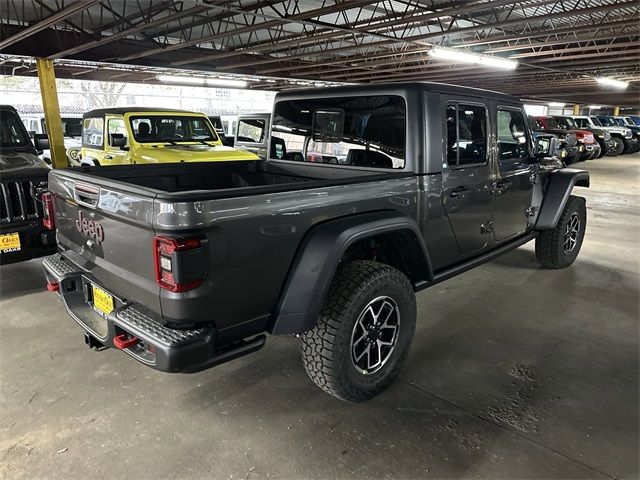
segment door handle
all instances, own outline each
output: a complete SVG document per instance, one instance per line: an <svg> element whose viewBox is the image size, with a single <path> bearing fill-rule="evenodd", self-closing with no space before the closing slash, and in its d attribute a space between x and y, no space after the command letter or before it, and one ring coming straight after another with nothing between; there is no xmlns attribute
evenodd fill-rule
<svg viewBox="0 0 640 480"><path fill-rule="evenodd" d="M114 157L110 155L106 155L102 158L109 160L112 160L113 158Z"/></svg>
<svg viewBox="0 0 640 480"><path fill-rule="evenodd" d="M471 190L464 187L459 187L450 192L450 196L454 198L461 197L471 192Z"/></svg>

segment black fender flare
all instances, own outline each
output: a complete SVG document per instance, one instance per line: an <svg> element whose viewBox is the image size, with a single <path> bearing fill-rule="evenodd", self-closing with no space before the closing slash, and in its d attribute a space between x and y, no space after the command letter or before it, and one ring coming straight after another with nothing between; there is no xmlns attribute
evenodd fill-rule
<svg viewBox="0 0 640 480"><path fill-rule="evenodd" d="M582 170L568 168L564 168L556 171L551 174L538 217L535 226L535 230L545 230L555 228L574 186L589 187L590 183L589 172Z"/></svg>
<svg viewBox="0 0 640 480"><path fill-rule="evenodd" d="M311 228L304 237L293 261L271 323L269 332L273 334L297 334L309 330L315 326L331 282L342 258L349 246L360 240L380 234L403 231L409 231L416 237L426 264L425 281L433 277L431 263L420 230L414 220L396 211L380 211L354 215L321 223Z"/></svg>

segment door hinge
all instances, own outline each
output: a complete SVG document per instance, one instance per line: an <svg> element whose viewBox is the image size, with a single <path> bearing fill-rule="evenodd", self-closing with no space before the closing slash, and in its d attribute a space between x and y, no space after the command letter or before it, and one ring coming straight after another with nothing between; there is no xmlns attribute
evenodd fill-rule
<svg viewBox="0 0 640 480"><path fill-rule="evenodd" d="M535 215L537 208L534 206L529 206L531 207L527 208L525 212L527 217L532 217Z"/></svg>

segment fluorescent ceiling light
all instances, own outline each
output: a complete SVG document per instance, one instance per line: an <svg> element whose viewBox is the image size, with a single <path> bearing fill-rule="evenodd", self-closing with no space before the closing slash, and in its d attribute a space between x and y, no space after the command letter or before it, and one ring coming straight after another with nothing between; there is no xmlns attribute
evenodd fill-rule
<svg viewBox="0 0 640 480"><path fill-rule="evenodd" d="M158 75L157 79L163 83L186 84L198 86L230 87L241 88L247 87L247 82L243 80L226 79L216 78L192 77L186 76L164 75Z"/></svg>
<svg viewBox="0 0 640 480"><path fill-rule="evenodd" d="M595 78L597 82L602 85L611 86L616 88L625 89L629 86L628 82L613 79L604 77Z"/></svg>
<svg viewBox="0 0 640 480"><path fill-rule="evenodd" d="M477 64L483 66L511 70L515 69L518 65L518 61L492 56L475 54L447 48L438 47L434 47L429 51L429 55L436 58L458 62Z"/></svg>
<svg viewBox="0 0 640 480"><path fill-rule="evenodd" d="M567 104L564 103L558 102L551 102L547 104L549 105L547 106L552 107L563 107Z"/></svg>
<svg viewBox="0 0 640 480"><path fill-rule="evenodd" d="M600 109L603 108L599 105L591 105L587 108L592 109Z"/></svg>
<svg viewBox="0 0 640 480"><path fill-rule="evenodd" d="M205 83L209 86L230 87L239 88L243 88L247 87L248 83L244 80L224 79L207 79Z"/></svg>
<svg viewBox="0 0 640 480"><path fill-rule="evenodd" d="M160 82L167 83L185 84L200 85L205 85L205 79L201 77L176 76L172 75L158 75L157 78Z"/></svg>

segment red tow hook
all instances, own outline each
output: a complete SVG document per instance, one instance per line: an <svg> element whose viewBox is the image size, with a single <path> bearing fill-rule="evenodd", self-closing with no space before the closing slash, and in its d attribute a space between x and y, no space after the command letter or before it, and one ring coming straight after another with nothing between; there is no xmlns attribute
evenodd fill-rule
<svg viewBox="0 0 640 480"><path fill-rule="evenodd" d="M56 292L60 290L60 286L59 283L54 283L48 282L46 287L49 292Z"/></svg>
<svg viewBox="0 0 640 480"><path fill-rule="evenodd" d="M139 341L136 337L130 338L132 339L127 338L126 334L122 334L117 336L113 338L113 343L116 348L122 350L126 348L129 348L136 345Z"/></svg>

